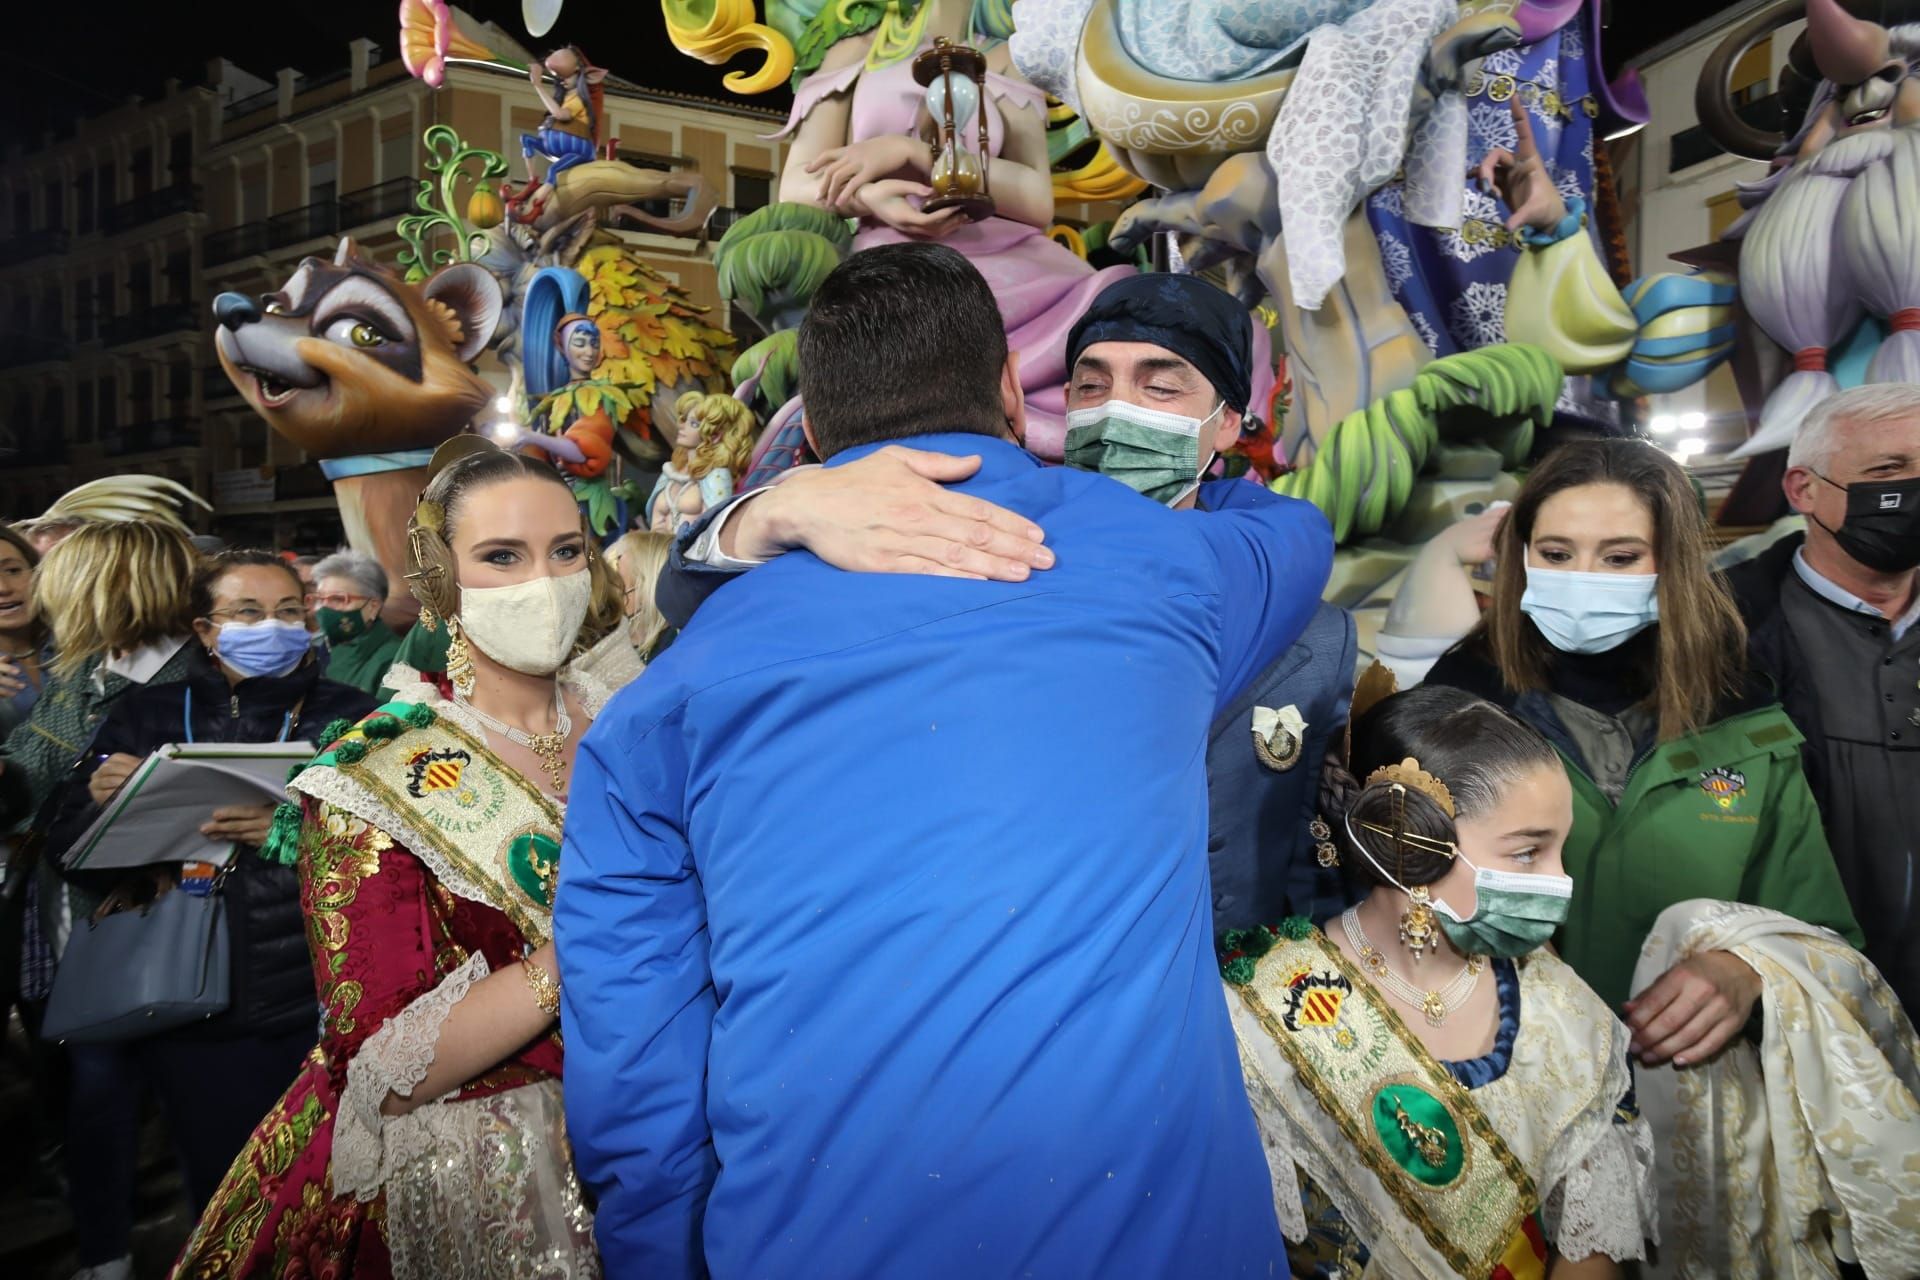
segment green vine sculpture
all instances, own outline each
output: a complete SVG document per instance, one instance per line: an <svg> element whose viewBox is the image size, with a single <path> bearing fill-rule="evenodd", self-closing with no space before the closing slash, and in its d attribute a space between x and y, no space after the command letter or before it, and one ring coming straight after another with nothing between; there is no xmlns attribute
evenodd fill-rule
<svg viewBox="0 0 1920 1280"><path fill-rule="evenodd" d="M510 169L504 157L495 151L465 145L452 127L438 123L424 131L423 140L428 156L423 167L438 178L438 192L434 178L422 179L415 203L422 212L401 217L396 230L409 247L397 256L410 283L424 279L437 268L459 261L469 261L485 250L485 235L470 229L459 211L456 187L463 175L477 183L506 176ZM429 243L441 230L451 234L457 250L443 246L429 249ZM474 161L480 162L477 173L467 174L467 166Z"/></svg>
<svg viewBox="0 0 1920 1280"><path fill-rule="evenodd" d="M1276 478L1269 487L1276 492L1310 501L1328 516L1338 544L1376 535L1406 507L1416 480L1434 446L1443 439L1482 441L1500 452L1503 465L1511 469L1527 456L1536 429L1549 425L1563 378L1561 367L1546 351L1528 344L1508 343L1440 358L1426 365L1410 387L1394 392L1337 423L1307 465Z"/></svg>

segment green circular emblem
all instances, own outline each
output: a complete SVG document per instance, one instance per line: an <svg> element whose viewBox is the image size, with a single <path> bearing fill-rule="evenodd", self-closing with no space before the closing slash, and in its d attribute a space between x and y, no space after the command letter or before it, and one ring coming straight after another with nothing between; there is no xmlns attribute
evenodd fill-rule
<svg viewBox="0 0 1920 1280"><path fill-rule="evenodd" d="M543 907L551 907L560 847L555 838L544 832L528 832L515 836L508 846L506 866L516 885L531 899Z"/></svg>
<svg viewBox="0 0 1920 1280"><path fill-rule="evenodd" d="M1388 1084L1375 1093L1371 1110L1375 1130L1385 1150L1407 1174L1426 1186L1445 1187L1458 1177L1466 1160L1463 1139L1453 1117L1437 1099L1423 1089L1412 1084Z"/></svg>

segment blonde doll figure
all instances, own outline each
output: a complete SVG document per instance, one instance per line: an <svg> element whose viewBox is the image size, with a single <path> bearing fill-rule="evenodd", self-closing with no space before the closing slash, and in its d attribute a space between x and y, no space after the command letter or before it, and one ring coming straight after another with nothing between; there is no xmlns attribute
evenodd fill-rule
<svg viewBox="0 0 1920 1280"><path fill-rule="evenodd" d="M673 534L698 519L702 513L733 495L737 477L744 472L752 452L759 423L749 405L760 376L757 372L730 395L688 391L674 405L678 425L674 451L647 501L647 526L655 532Z"/></svg>

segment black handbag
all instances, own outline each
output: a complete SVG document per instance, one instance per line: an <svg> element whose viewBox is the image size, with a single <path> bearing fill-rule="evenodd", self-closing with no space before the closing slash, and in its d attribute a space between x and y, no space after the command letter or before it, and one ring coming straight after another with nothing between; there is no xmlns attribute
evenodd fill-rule
<svg viewBox="0 0 1920 1280"><path fill-rule="evenodd" d="M81 1043L113 1043L141 1038L224 1013L230 1002L229 929L223 896L218 891L202 896L174 888L147 907L77 924L59 961L41 1033L45 1039Z"/></svg>

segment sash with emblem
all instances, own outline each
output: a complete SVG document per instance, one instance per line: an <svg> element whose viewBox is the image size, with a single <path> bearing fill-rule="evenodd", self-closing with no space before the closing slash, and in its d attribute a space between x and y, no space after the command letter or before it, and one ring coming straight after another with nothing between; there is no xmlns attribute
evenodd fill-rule
<svg viewBox="0 0 1920 1280"><path fill-rule="evenodd" d="M522 775L504 764L474 735L425 704L393 704L372 713L331 745L289 783L289 789L339 806L382 828L430 866L445 886L455 893L499 909L533 946L548 938L564 813Z"/></svg>
<svg viewBox="0 0 1920 1280"><path fill-rule="evenodd" d="M1459 1082L1434 1059L1375 988L1310 923L1291 919L1256 965L1242 957L1226 967L1251 1095L1285 1111L1293 1129L1316 1148L1310 1171L1352 1224L1370 1222L1393 1236L1416 1267L1423 1257L1468 1280L1527 1280L1545 1275L1546 1249L1536 1217L1540 1202L1533 1180ZM1260 1053L1248 1054L1249 1019L1282 1055L1292 1082L1258 1079Z"/></svg>

